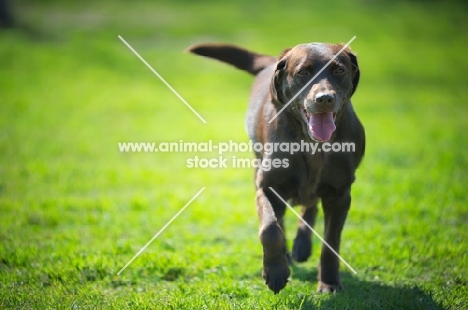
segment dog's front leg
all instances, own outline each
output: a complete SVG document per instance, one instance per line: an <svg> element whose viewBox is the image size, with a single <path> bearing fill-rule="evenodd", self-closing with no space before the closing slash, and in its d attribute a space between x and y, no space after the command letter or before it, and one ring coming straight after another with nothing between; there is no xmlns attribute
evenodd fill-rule
<svg viewBox="0 0 468 310"><path fill-rule="evenodd" d="M351 202L350 189L348 189L340 194L336 195L322 197L322 203L324 211L325 223L325 240L338 254L339 251L342 229L344 225ZM339 259L327 246L323 245L320 259L319 274L318 278L319 282L317 291L325 293L328 292L333 292L333 293L342 288L339 273Z"/></svg>
<svg viewBox="0 0 468 310"><path fill-rule="evenodd" d="M280 224L286 207L268 188L258 188L256 195L257 210L260 220L260 226L259 237L263 247L263 270L262 274L268 286L275 294L285 287L290 274L290 270L288 266L288 259L284 232Z"/></svg>

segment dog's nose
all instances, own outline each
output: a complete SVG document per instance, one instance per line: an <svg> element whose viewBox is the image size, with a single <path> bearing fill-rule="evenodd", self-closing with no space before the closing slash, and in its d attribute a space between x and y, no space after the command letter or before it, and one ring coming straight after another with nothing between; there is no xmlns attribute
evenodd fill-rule
<svg viewBox="0 0 468 310"><path fill-rule="evenodd" d="M315 103L320 105L331 106L329 105L334 105L335 101L335 96L333 93L329 93L319 92L315 97Z"/></svg>

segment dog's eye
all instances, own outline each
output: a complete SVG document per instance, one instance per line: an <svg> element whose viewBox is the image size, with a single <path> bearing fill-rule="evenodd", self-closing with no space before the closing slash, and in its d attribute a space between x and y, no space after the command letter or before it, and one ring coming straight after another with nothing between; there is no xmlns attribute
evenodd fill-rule
<svg viewBox="0 0 468 310"><path fill-rule="evenodd" d="M304 76L309 74L309 72L305 69L301 69L296 73L299 75Z"/></svg>
<svg viewBox="0 0 468 310"><path fill-rule="evenodd" d="M334 74L339 75L343 74L347 71L342 67L340 67L336 68L333 72Z"/></svg>

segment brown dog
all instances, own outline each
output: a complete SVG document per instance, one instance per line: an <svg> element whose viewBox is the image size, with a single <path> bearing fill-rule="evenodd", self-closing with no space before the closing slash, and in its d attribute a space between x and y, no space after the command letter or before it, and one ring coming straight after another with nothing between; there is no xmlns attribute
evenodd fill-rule
<svg viewBox="0 0 468 310"><path fill-rule="evenodd" d="M259 235L263 248L263 276L269 288L276 293L285 287L290 273L283 221L286 205L270 188L274 189L283 199L302 206L302 217L310 226L314 225L317 209L317 201L321 199L325 217L325 240L335 251L339 251L341 233L351 202L351 186L355 179L355 172L364 154L365 144L364 130L353 109L350 99L358 84L360 75L356 56L346 47L329 65L324 67L344 46L321 43L309 43L287 49L277 58L251 52L239 47L223 44L201 44L190 47L189 51L196 54L221 60L256 76L249 104L246 122L249 137L255 143L296 143L313 142L324 150L325 143L354 143L353 152L297 152L293 154L277 150L273 152L256 152L257 158L263 161L277 159L288 164L272 169L257 168L255 181L257 190L256 197L257 209L261 224ZM339 258L327 247L323 245L320 259L318 292L334 292L341 288L339 273ZM312 245L310 229L300 221L292 252L292 258L299 262L306 261L311 254ZM316 75L315 79L308 83Z"/></svg>

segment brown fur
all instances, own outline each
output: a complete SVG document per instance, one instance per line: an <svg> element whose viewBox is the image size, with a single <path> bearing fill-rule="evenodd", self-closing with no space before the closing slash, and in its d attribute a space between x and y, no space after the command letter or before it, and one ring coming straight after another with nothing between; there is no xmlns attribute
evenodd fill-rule
<svg viewBox="0 0 468 310"><path fill-rule="evenodd" d="M270 190L270 186L284 199L302 206L302 218L313 227L317 211L317 202L321 200L325 218L325 233L324 238L338 253L342 231L351 202L351 186L355 179L355 172L364 154L365 142L364 130L353 109L350 99L358 84L360 75L356 56L347 48L327 67L314 80L281 114L270 123L269 122L279 111L343 46L323 43L301 44L291 49L287 49L277 58L251 52L239 47L223 44L203 44L190 47L189 52L221 60L256 76L250 98L246 122L249 137L254 142L297 142L304 141L322 143L307 125L308 115L333 115L336 128L327 142L355 142L355 152L339 153L330 152L304 153L293 154L278 152L268 155L263 152L255 155L260 159L288 159L289 166L269 170L257 169L255 181L257 190L256 201L260 224L259 238L263 246L263 276L269 288L276 293L285 287L290 273L288 265L289 257L287 250L284 232L283 217L287 206ZM323 245L320 259L318 292L334 292L341 288L339 273L339 258ZM306 261L311 254L311 231L300 221L292 251L292 258L298 262Z"/></svg>

